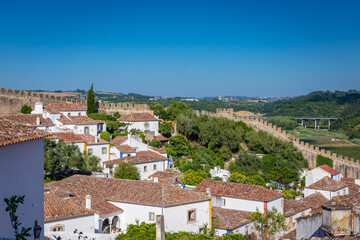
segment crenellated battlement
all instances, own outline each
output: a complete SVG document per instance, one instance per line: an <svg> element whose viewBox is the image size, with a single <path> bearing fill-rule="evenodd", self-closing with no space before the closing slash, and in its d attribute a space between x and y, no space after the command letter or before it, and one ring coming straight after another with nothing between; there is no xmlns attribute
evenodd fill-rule
<svg viewBox="0 0 360 240"><path fill-rule="evenodd" d="M292 136L291 134L272 124L262 119L256 118L243 119L244 123L245 122L256 130L260 130L265 131L276 137L280 139L288 142L292 142L293 144L304 157L308 160L310 168L316 168L316 159L317 155L321 155L328 158L332 159L333 161L334 168L342 173L344 177L360 178L360 160L356 160L353 158L345 157L324 149L317 147Z"/></svg>

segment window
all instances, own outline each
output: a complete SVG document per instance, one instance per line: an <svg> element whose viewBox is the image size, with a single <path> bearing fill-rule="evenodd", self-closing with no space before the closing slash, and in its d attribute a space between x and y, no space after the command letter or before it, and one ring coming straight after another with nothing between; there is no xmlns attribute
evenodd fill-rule
<svg viewBox="0 0 360 240"><path fill-rule="evenodd" d="M105 155L107 154L107 147L103 147L102 150L102 154Z"/></svg>
<svg viewBox="0 0 360 240"><path fill-rule="evenodd" d="M50 230L51 231L56 232L60 232L61 230L61 232L65 230L65 229L64 225L60 224L58 224L56 225L51 227Z"/></svg>
<svg viewBox="0 0 360 240"><path fill-rule="evenodd" d="M221 205L224 206L225 206L226 202L226 199L222 198L221 201Z"/></svg>
<svg viewBox="0 0 360 240"><path fill-rule="evenodd" d="M144 166L144 172L147 172L147 166Z"/></svg>
<svg viewBox="0 0 360 240"><path fill-rule="evenodd" d="M81 116L81 113L79 111L78 116Z"/></svg>
<svg viewBox="0 0 360 240"><path fill-rule="evenodd" d="M127 156L131 156L131 154L127 154Z"/></svg>
<svg viewBox="0 0 360 240"><path fill-rule="evenodd" d="M343 190L343 195L347 194L346 193L346 190L344 188Z"/></svg>
<svg viewBox="0 0 360 240"><path fill-rule="evenodd" d="M93 149L91 148L88 149L88 154L91 155L93 154Z"/></svg>
<svg viewBox="0 0 360 240"><path fill-rule="evenodd" d="M155 213L153 212L149 212L149 219L150 221L154 221L155 219Z"/></svg>
<svg viewBox="0 0 360 240"><path fill-rule="evenodd" d="M156 164L153 165L153 170L156 170L157 168Z"/></svg>
<svg viewBox="0 0 360 240"><path fill-rule="evenodd" d="M84 127L84 134L89 134L89 127Z"/></svg>
<svg viewBox="0 0 360 240"><path fill-rule="evenodd" d="M46 126L45 129L46 132L50 131L49 130L49 126Z"/></svg>
<svg viewBox="0 0 360 240"><path fill-rule="evenodd" d="M69 117L72 115L69 113L66 115Z"/></svg>
<svg viewBox="0 0 360 240"><path fill-rule="evenodd" d="M188 210L187 213L187 221L188 223L192 223L196 222L196 210L194 209L190 209L192 210Z"/></svg>

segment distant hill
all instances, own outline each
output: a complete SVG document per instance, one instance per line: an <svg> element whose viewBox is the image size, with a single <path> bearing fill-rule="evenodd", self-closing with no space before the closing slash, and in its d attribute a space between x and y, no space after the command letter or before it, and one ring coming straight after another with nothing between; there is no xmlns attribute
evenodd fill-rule
<svg viewBox="0 0 360 240"><path fill-rule="evenodd" d="M302 116L307 117L347 117L352 114L355 109L360 110L356 107L360 101L360 91L354 90L350 90L346 92L342 91L329 92L331 91L319 91L313 92L307 95L266 103L263 107L261 112L269 116L287 116L298 117Z"/></svg>

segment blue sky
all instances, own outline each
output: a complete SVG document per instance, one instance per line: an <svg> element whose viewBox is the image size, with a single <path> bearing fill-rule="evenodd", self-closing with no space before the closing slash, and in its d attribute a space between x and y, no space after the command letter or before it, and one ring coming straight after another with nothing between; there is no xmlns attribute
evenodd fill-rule
<svg viewBox="0 0 360 240"><path fill-rule="evenodd" d="M318 90L337 90L360 89L360 1L288 1L225 1L197 0L137 1L73 1L59 0L33 1L0 0L0 86L6 88L60 90L88 89L93 82L95 90L109 91L126 93L131 92L161 96L206 96L229 95L262 96L295 96Z"/></svg>

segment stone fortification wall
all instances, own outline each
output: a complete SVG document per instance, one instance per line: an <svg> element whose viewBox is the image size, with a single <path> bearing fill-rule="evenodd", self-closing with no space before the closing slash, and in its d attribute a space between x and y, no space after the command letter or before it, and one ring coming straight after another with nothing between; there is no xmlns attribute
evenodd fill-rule
<svg viewBox="0 0 360 240"><path fill-rule="evenodd" d="M340 171L344 177L356 178L360 178L360 160L356 160L352 158L345 157L320 148L295 138L290 134L278 127L267 122L262 119L254 118L249 118L245 119L242 119L247 125L252 127L256 130L260 130L265 131L278 138L284 141L293 143L293 144L304 157L304 158L308 160L310 168L316 168L316 159L317 155L321 155L329 158L333 160L334 169Z"/></svg>
<svg viewBox="0 0 360 240"><path fill-rule="evenodd" d="M58 96L49 94L33 92L28 92L24 91L0 88L0 115L11 114L16 114L20 113L20 110L23 105L29 105L33 110L36 102L41 102L45 105L52 103L59 103L64 102L62 103L68 102L79 103L85 105L84 101L63 97Z"/></svg>
<svg viewBox="0 0 360 240"><path fill-rule="evenodd" d="M121 115L127 115L133 113L138 113L147 112L153 114L153 112L149 107L149 105L145 104L138 104L126 102L127 103L99 103L97 107L97 111L100 113L113 114L117 112Z"/></svg>

